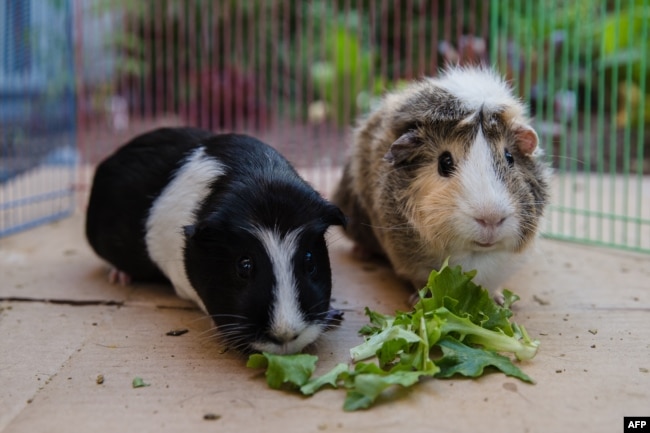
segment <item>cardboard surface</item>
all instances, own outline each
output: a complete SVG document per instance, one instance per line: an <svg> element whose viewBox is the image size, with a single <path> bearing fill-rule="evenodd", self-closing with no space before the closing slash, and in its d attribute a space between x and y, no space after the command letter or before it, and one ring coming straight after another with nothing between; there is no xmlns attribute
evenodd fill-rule
<svg viewBox="0 0 650 433"><path fill-rule="evenodd" d="M0 432L230 431L301 432L430 431L603 432L622 431L623 416L650 414L650 257L542 240L534 260L507 284L523 298L514 307L516 321L525 325L532 337L541 340L539 355L521 368L537 382L533 386L494 372L476 380L459 379L426 381L408 391L396 391L370 410L351 413L342 411L344 391L328 389L309 398L269 389L261 373L245 367L245 358L221 348L209 320L191 304L176 298L170 288L150 285L117 286L106 283L105 266L94 255L83 239L83 217L77 217L0 240L0 381ZM324 335L310 351L320 357L317 374L349 359L348 349L362 341L356 331L365 324L364 306L386 313L407 308L408 290L381 264L357 261L350 254L351 244L337 231L330 238L335 306L346 311L342 326ZM133 389L131 380L138 375L151 386ZM168 330L189 329L183 336L166 336ZM97 384L97 376L102 374L105 382ZM214 420L203 419L206 414L216 415Z"/></svg>

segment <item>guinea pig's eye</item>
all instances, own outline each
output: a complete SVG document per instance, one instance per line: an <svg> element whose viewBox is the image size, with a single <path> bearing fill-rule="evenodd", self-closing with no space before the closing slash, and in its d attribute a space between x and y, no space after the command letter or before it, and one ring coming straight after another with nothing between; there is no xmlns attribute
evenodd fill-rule
<svg viewBox="0 0 650 433"><path fill-rule="evenodd" d="M507 162L510 167L514 166L514 162L515 162L513 155L507 150L505 150L505 157Z"/></svg>
<svg viewBox="0 0 650 433"><path fill-rule="evenodd" d="M304 268L306 273L311 276L315 274L317 269L313 256L311 252L307 252L304 257Z"/></svg>
<svg viewBox="0 0 650 433"><path fill-rule="evenodd" d="M241 257L237 263L237 274L240 278L245 279L250 278L253 270L253 260L250 258L245 256Z"/></svg>
<svg viewBox="0 0 650 433"><path fill-rule="evenodd" d="M438 161L438 171L441 176L445 177L449 177L454 172L455 168L454 161L452 156L450 152L446 151L439 156Z"/></svg>

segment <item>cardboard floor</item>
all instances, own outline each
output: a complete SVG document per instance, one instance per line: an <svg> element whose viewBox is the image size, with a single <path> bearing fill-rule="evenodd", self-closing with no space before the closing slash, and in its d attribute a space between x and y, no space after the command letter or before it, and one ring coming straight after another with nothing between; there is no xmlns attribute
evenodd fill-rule
<svg viewBox="0 0 650 433"><path fill-rule="evenodd" d="M269 389L260 372L246 368L244 358L219 346L209 321L190 304L176 298L169 288L150 285L117 286L107 283L105 266L94 256L83 237L83 216L77 216L0 240L0 431L8 433L37 432L215 431L234 432L420 432L580 432L621 432L624 416L650 415L650 256L541 240L534 260L507 285L523 298L515 306L515 320L525 325L532 337L542 341L538 356L520 367L537 382L532 386L496 372L477 379L428 380L405 392L394 392L370 410L351 413L343 412L344 391L328 389L309 398ZM330 239L335 306L346 311L342 326L326 334L311 351L320 357L318 373L349 359L348 349L362 341L356 332L365 323L364 306L387 313L406 308L409 293L388 269L376 263L359 262L350 255L350 243L335 231ZM133 378L140 377L151 386L132 388ZM168 330L189 329L183 336L166 336Z"/></svg>

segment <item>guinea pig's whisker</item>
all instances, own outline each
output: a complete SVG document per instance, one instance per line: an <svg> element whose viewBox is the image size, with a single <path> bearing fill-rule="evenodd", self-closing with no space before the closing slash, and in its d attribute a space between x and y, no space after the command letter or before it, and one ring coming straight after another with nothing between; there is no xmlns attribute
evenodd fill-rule
<svg viewBox="0 0 650 433"><path fill-rule="evenodd" d="M213 337L220 341L228 342L235 341L242 339L242 333L240 332L233 332L231 333L216 333Z"/></svg>
<svg viewBox="0 0 650 433"><path fill-rule="evenodd" d="M242 329L243 330L252 326L244 324L238 323L232 323L219 326L215 326L200 333L198 337L210 339L215 337L233 335L238 335L242 333Z"/></svg>
<svg viewBox="0 0 650 433"><path fill-rule="evenodd" d="M223 330L215 326L210 328L199 333L199 337L201 338L208 337L206 338L211 338L219 334L224 334Z"/></svg>
<svg viewBox="0 0 650 433"><path fill-rule="evenodd" d="M232 342L227 346L235 351L246 352L250 351L250 343L243 339L240 341Z"/></svg>
<svg viewBox="0 0 650 433"><path fill-rule="evenodd" d="M211 341L217 339L221 339L225 337L217 331L216 330L211 334L205 335L201 337L201 341Z"/></svg>
<svg viewBox="0 0 650 433"><path fill-rule="evenodd" d="M217 314L213 315L204 315L198 318L194 319L194 322L206 320L211 320L214 324L214 319L220 317L236 318L244 321L248 320L247 317L239 315L221 314ZM214 326L202 332L203 333L208 332L214 329L223 328L229 325L241 326L241 323L234 323L230 324L225 324L218 326Z"/></svg>
<svg viewBox="0 0 650 433"><path fill-rule="evenodd" d="M211 324L212 322L212 317L209 315L201 314L200 316L192 320L190 323L194 323L206 321L210 321Z"/></svg>
<svg viewBox="0 0 650 433"><path fill-rule="evenodd" d="M332 321L331 319L332 313L338 312L339 310L335 308L329 308L328 310L320 312L314 313L316 319L323 324L327 325ZM311 307L308 311L309 314L315 309L320 308L323 304L328 302L328 300L325 300Z"/></svg>
<svg viewBox="0 0 650 433"><path fill-rule="evenodd" d="M235 318L244 320L248 320L248 317L242 315L230 314L213 314L208 317L215 318L225 317L230 318Z"/></svg>
<svg viewBox="0 0 650 433"><path fill-rule="evenodd" d="M241 329L244 329L248 327L251 327L251 325L243 323L226 323L228 324L217 325L207 331L214 330L216 330L216 332L224 334L230 332L237 332Z"/></svg>
<svg viewBox="0 0 650 433"><path fill-rule="evenodd" d="M313 311L317 309L320 309L321 306L325 304L329 304L330 299L325 299L311 306L310 307L310 308L306 311L311 313ZM317 314L321 314L323 313L319 313Z"/></svg>
<svg viewBox="0 0 650 433"><path fill-rule="evenodd" d="M242 341L244 340L241 334L233 334L229 335L217 334L213 339L223 344L228 346L232 346L235 342Z"/></svg>
<svg viewBox="0 0 650 433"><path fill-rule="evenodd" d="M232 323L227 323L219 325L219 324L215 325L215 328L224 330L227 329L234 328L247 327L251 326L251 324L244 322L230 322Z"/></svg>
<svg viewBox="0 0 650 433"><path fill-rule="evenodd" d="M376 225L364 224L367 228L368 227L379 230L390 231L408 230L412 230L412 226L408 223L402 223L404 224L399 224L391 226L380 226Z"/></svg>
<svg viewBox="0 0 650 433"><path fill-rule="evenodd" d="M247 332L253 328L247 327L238 327L227 331L217 330L214 336L225 345L231 348L238 350L245 347L249 344L251 332Z"/></svg>
<svg viewBox="0 0 650 433"><path fill-rule="evenodd" d="M214 336L221 344L231 347L237 343L244 340L242 333L235 333L227 334L219 333Z"/></svg>

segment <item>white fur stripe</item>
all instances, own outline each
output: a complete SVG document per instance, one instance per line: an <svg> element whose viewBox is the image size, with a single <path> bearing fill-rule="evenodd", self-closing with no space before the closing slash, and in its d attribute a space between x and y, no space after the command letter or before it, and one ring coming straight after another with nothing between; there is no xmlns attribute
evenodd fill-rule
<svg viewBox="0 0 650 433"><path fill-rule="evenodd" d="M294 274L294 267L292 261L297 249L298 239L301 229L293 230L282 237L277 231L258 227L254 234L262 243L271 261L277 285L273 288L275 295L271 321L271 334L280 339L295 336L303 331L306 326L304 319L299 307L298 290Z"/></svg>
<svg viewBox="0 0 650 433"><path fill-rule="evenodd" d="M146 223L146 243L149 255L167 277L171 280L176 292L180 297L194 301L201 309L207 313L205 306L196 292L191 285L186 274L183 255L185 244L183 226L195 224L195 213L199 205L210 192L210 185L219 177L225 174L225 167L217 160L206 155L203 148L197 148L188 157L154 203Z"/></svg>
<svg viewBox="0 0 650 433"><path fill-rule="evenodd" d="M454 68L437 79L438 85L460 99L467 110L474 111L478 110L482 106L488 111L494 111L507 106L516 109L519 115L522 111L520 103L512 96L507 84L497 73L490 69L470 68Z"/></svg>
<svg viewBox="0 0 650 433"><path fill-rule="evenodd" d="M460 181L463 187L463 198L462 205L468 208L464 209L467 214L479 218L489 215L504 217L514 214L514 209L509 199L510 195L504 183L498 177L494 167L495 163L489 144L485 138L480 127L479 131L467 157L461 169Z"/></svg>

